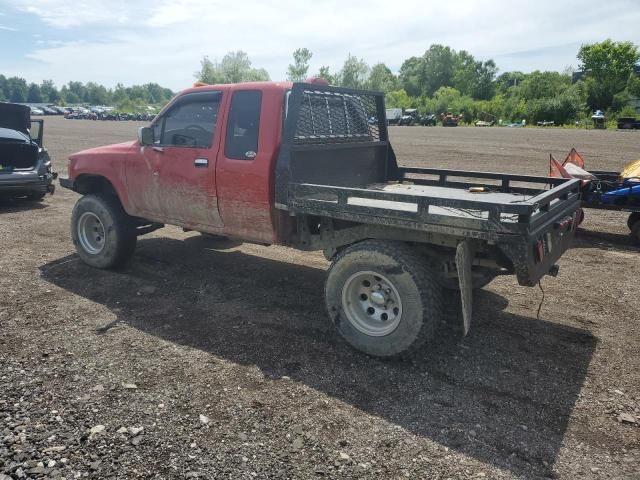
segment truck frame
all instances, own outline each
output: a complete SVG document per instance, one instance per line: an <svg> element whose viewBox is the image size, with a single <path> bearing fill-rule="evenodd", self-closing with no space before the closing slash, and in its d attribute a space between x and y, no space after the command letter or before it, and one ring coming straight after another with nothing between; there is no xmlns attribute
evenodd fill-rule
<svg viewBox="0 0 640 480"><path fill-rule="evenodd" d="M310 83L264 83L196 87L182 92L146 127L141 128L136 142L88 150L70 156L69 179L61 179L61 185L83 194L74 208L71 231L79 256L92 267L109 268L124 264L134 251L136 237L169 223L210 234L224 235L252 242L283 245L307 251L322 250L331 263L324 288L328 315L340 335L352 346L368 354L381 357L403 356L414 352L436 337L442 314L445 289L460 290L464 333L468 333L472 316L472 291L489 283L497 275L514 274L521 285L534 286L545 274L558 274L557 260L569 247L579 221L580 180L399 166L388 136L383 94ZM196 125L167 131L174 112L190 101L203 101L194 118L200 122L209 105L214 105L213 133ZM201 136L212 135L208 145L198 145ZM167 144L179 138L187 137L187 145ZM257 113L247 106L250 96L258 107ZM254 141L246 140L247 132L255 136ZM242 146L234 153L234 142Z"/></svg>

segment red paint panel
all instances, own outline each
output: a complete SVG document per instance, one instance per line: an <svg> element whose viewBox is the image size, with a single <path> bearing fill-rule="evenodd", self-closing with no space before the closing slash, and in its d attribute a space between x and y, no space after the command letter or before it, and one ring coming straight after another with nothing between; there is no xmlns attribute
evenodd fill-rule
<svg viewBox="0 0 640 480"><path fill-rule="evenodd" d="M267 243L275 243L277 238L274 216L274 180L275 164L279 148L282 125L282 116L285 93L291 84L248 84L233 87L229 94L230 99L234 91L256 89L262 91L261 112L259 126L258 149L253 160L238 160L225 157L224 149L225 134L223 135L217 165L217 181L218 203L226 234ZM230 100L225 109L225 132L226 130Z"/></svg>

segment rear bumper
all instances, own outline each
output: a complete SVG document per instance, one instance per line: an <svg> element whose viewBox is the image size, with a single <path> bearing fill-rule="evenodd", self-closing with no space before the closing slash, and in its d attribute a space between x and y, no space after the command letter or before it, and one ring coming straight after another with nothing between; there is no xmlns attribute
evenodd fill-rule
<svg viewBox="0 0 640 480"><path fill-rule="evenodd" d="M35 175L22 178L13 174L8 174L5 176L0 176L0 195L21 195L35 193L54 193L55 189L53 181L58 175L54 173L47 173L43 175Z"/></svg>
<svg viewBox="0 0 640 480"><path fill-rule="evenodd" d="M513 243L499 244L499 248L512 261L519 285L533 286L544 276L548 274L555 275L557 271L556 263L560 258L571 246L582 216L578 203L575 207L569 209L546 224L538 229L525 239Z"/></svg>

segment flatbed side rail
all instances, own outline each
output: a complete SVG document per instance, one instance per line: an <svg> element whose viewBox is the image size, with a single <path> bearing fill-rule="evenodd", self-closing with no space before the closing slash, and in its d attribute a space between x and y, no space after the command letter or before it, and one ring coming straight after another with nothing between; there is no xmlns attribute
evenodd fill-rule
<svg viewBox="0 0 640 480"><path fill-rule="evenodd" d="M414 195L376 190L308 184L290 184L289 211L294 212L329 216L348 220L387 224L413 229L432 231L447 229L453 229L464 236L494 239L500 234L526 234L542 222L557 214L557 209L569 207L565 202L552 202L556 199L573 197L572 208L579 203L579 182L568 182L559 189L554 189L529 201L517 203L496 203L477 200L442 198L436 196ZM459 210L460 214L445 215L433 212L429 207L440 207L453 210Z"/></svg>
<svg viewBox="0 0 640 480"><path fill-rule="evenodd" d="M403 178L407 178L407 174L414 174L436 176L439 185L449 185L449 178L471 178L493 180L501 180L500 187L506 190L511 189L511 182L524 182L550 185L555 186L560 185L568 181L568 179L555 177L512 174L493 172L466 171L462 170L441 169L413 167L401 167L399 170Z"/></svg>
<svg viewBox="0 0 640 480"><path fill-rule="evenodd" d="M535 196L533 200L537 203L538 210L536 214L532 216L529 223L532 229L545 222L548 216L554 216L558 210L566 210L568 200L575 207L574 210L579 206L581 199L581 186L582 184L580 179L570 179L552 189ZM561 201L553 203L557 200ZM525 222L525 219L520 220Z"/></svg>

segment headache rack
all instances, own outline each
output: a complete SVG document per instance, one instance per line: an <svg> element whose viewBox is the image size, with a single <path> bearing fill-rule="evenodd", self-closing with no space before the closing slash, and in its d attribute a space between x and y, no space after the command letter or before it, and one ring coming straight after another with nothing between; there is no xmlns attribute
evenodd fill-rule
<svg viewBox="0 0 640 480"><path fill-rule="evenodd" d="M505 236L528 234L542 227L570 205L577 208L580 201L580 180L496 173L422 168L399 168L388 138L383 93L303 84L294 84L289 100L288 111L276 173L276 207L295 213L330 217L357 222L389 225L404 228L494 240ZM471 188L484 185L487 193L471 193Z"/></svg>
<svg viewBox="0 0 640 480"><path fill-rule="evenodd" d="M370 184L385 181L390 178L398 178L399 174L396 161L389 143L385 115L384 94L377 92L295 83L288 97L287 112L281 147L276 167L276 206L286 209L289 203L289 184L294 183L306 183L347 187L365 187Z"/></svg>

